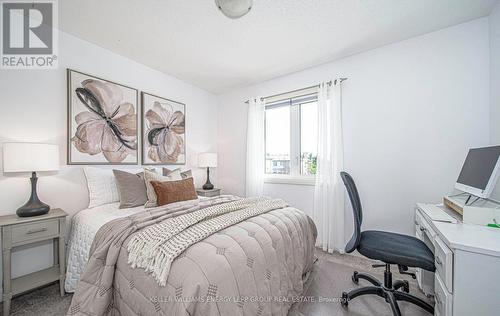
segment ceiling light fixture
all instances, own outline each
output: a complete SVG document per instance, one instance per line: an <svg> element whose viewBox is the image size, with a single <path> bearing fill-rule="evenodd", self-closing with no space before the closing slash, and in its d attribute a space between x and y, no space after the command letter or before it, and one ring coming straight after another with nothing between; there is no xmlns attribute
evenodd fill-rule
<svg viewBox="0 0 500 316"><path fill-rule="evenodd" d="M241 17L248 13L251 9L253 4L253 0L214 0L217 6L223 14L232 19L236 19Z"/></svg>

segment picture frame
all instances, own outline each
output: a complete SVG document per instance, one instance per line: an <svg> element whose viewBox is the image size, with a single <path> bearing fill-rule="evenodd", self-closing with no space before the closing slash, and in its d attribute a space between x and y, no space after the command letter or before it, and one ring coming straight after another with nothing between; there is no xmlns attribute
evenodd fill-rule
<svg viewBox="0 0 500 316"><path fill-rule="evenodd" d="M142 122L141 135L142 140L141 155L143 165L186 165L186 141L185 124L186 106L184 103L165 98L149 93L141 91L141 118Z"/></svg>
<svg viewBox="0 0 500 316"><path fill-rule="evenodd" d="M139 133L139 94L137 89L105 79L68 68L67 73L67 115L68 119L67 142L67 165L137 165L139 161L138 147Z"/></svg>

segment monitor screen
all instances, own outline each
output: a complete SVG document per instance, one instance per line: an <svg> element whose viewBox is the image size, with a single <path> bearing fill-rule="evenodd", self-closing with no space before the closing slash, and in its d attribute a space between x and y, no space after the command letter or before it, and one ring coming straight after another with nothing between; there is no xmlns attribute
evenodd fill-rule
<svg viewBox="0 0 500 316"><path fill-rule="evenodd" d="M500 146L492 146L494 147L489 147L470 149L458 178L457 182L468 186L482 190L485 190L494 170L500 155Z"/></svg>

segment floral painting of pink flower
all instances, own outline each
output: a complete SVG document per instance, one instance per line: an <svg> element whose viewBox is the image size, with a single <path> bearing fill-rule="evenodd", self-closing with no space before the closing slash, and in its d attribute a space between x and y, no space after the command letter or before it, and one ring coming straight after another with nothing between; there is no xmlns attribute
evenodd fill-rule
<svg viewBox="0 0 500 316"><path fill-rule="evenodd" d="M70 81L70 91L71 95L70 102L71 123L75 125L71 126L72 135L70 141L69 164L114 164L137 163L137 90L83 74L71 71L68 77L75 79Z"/></svg>
<svg viewBox="0 0 500 316"><path fill-rule="evenodd" d="M144 122L145 128L143 138L143 164L185 164L185 105L181 103L158 97L142 92Z"/></svg>

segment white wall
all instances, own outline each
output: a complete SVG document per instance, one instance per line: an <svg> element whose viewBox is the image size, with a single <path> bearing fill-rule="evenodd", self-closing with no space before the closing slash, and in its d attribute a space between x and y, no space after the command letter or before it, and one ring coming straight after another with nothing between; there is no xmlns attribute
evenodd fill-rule
<svg viewBox="0 0 500 316"><path fill-rule="evenodd" d="M500 1L498 1L489 18L490 28L490 60L491 96L491 121L490 125L491 129L491 144L500 144Z"/></svg>
<svg viewBox="0 0 500 316"><path fill-rule="evenodd" d="M492 145L500 145L500 1L497 1L497 3L489 17L490 52L490 131L490 140ZM500 178L492 195L493 199L500 201Z"/></svg>
<svg viewBox="0 0 500 316"><path fill-rule="evenodd" d="M438 202L452 189L468 147L487 145L489 140L489 59L488 18L483 18L359 54L340 60L219 96L219 182L226 191L237 194L244 194L247 108L243 102L253 96L265 96L309 86L339 76L349 77L343 88L343 109L345 156L345 167L357 181L365 210L364 229L380 229L412 234L412 220L413 208L416 202ZM287 199L290 203L310 212L313 206L313 187L275 184L265 184L265 194ZM352 216L349 205L346 211L346 224L351 226Z"/></svg>
<svg viewBox="0 0 500 316"><path fill-rule="evenodd" d="M0 70L0 142L15 141L52 142L60 145L62 165L66 164L67 114L66 89L66 68L70 68L127 85L148 92L182 102L186 104L186 135L188 164L183 169L193 167L197 184L202 184L204 180L204 171L196 168L196 152L217 151L217 97L212 94L94 45L64 33L59 33L59 70ZM88 203L87 191L81 168L65 166L57 175L39 178L39 197L53 207L59 207L72 214L86 207ZM0 215L14 213L17 208L25 202L29 196L29 184L28 175L5 175L0 172ZM40 248L22 250L13 255L13 275L19 275L49 266L52 262L52 254L50 244L46 244ZM215 184L217 176L215 171L212 176ZM127 168L138 168L131 166Z"/></svg>

